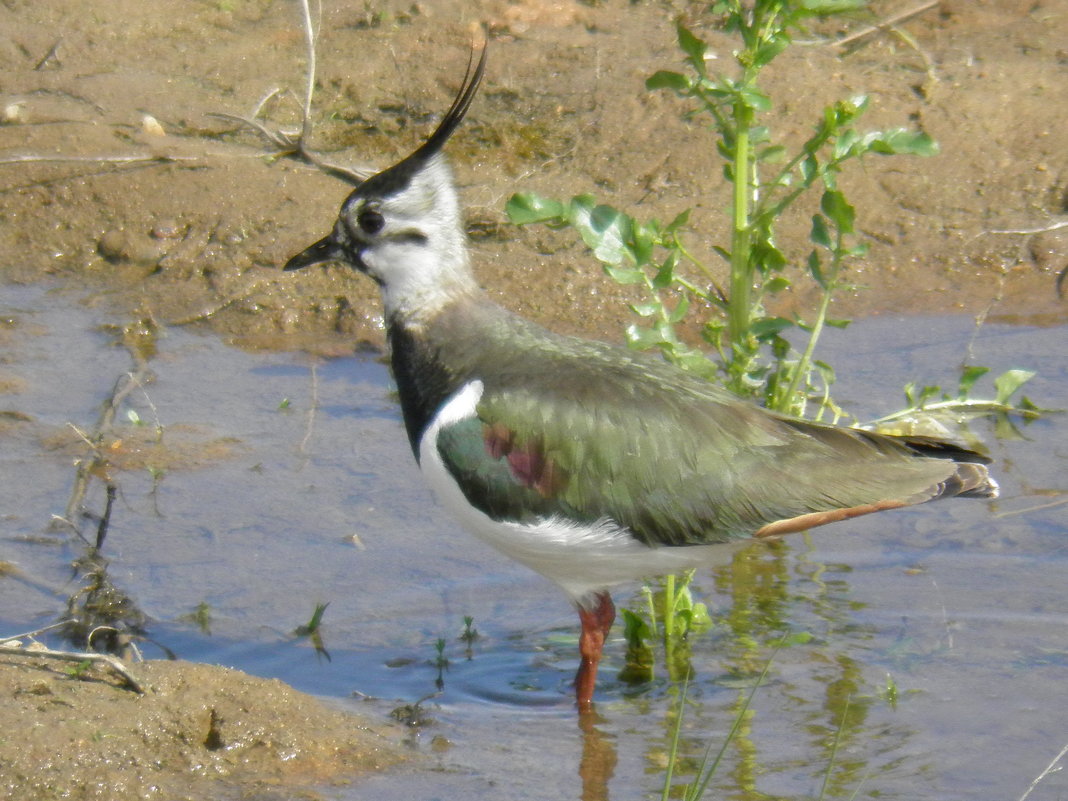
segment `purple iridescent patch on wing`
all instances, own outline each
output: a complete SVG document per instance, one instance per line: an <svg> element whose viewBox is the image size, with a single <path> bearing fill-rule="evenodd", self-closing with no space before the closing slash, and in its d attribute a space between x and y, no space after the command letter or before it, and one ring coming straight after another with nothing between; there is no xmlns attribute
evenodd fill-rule
<svg viewBox="0 0 1068 801"><path fill-rule="evenodd" d="M501 423L483 426L483 432L486 451L494 459L506 459L513 477L523 486L532 489L545 498L552 497L561 491L566 485L566 476L563 470L548 456L539 440L533 440L520 444L516 440L515 433Z"/></svg>

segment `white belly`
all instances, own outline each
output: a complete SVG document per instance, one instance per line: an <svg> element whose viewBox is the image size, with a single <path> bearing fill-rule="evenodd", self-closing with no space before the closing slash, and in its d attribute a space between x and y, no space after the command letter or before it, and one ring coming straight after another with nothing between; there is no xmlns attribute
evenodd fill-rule
<svg viewBox="0 0 1068 801"><path fill-rule="evenodd" d="M557 517L546 518L532 524L495 520L471 505L441 460L436 445L438 431L443 427L473 416L484 387L480 381L474 381L461 388L442 408L425 433L420 444L420 465L427 482L442 504L471 532L503 553L555 582L577 603L590 594L624 582L677 572L694 567L725 564L744 542L698 546L676 546L650 547L637 540L624 528L607 518L591 523L578 523Z"/></svg>

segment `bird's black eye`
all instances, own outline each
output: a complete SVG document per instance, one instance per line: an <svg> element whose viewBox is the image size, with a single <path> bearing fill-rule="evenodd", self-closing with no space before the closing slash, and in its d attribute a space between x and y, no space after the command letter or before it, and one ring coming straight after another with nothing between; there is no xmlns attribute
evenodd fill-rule
<svg viewBox="0 0 1068 801"><path fill-rule="evenodd" d="M365 233L371 235L375 234L382 230L385 224L385 220L381 213L373 209L363 209L359 214L357 220L360 229Z"/></svg>

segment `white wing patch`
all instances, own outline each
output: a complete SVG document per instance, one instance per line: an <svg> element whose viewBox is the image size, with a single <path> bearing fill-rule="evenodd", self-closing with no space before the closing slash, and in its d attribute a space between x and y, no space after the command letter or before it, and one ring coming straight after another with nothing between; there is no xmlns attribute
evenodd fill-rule
<svg viewBox="0 0 1068 801"><path fill-rule="evenodd" d="M593 523L578 523L555 516L542 519L533 525L493 519L469 503L455 480L444 464L437 447L438 434L443 428L474 417L484 390L483 382L477 380L465 384L444 404L423 435L419 448L420 465L427 482L441 503L471 532L503 553L555 582L577 603L591 594L624 582L675 572L698 566L712 566L726 563L737 548L745 542L701 546L649 547L637 540L624 528L611 519L603 518Z"/></svg>

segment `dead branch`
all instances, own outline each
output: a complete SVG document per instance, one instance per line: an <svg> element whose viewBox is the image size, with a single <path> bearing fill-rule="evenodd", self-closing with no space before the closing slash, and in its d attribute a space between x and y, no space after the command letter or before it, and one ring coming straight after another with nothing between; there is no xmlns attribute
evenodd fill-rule
<svg viewBox="0 0 1068 801"><path fill-rule="evenodd" d="M9 645L5 643L0 643L0 654L17 657L51 659L61 661L81 663L87 662L104 665L109 668L125 680L126 684L134 691L141 695L146 694L143 686L119 659L111 655L88 652L60 651L47 648L36 644L27 648Z"/></svg>
<svg viewBox="0 0 1068 801"><path fill-rule="evenodd" d="M316 71L316 36L308 0L301 0L301 5L307 53L307 65L305 91L301 106L301 132L295 136L280 130L270 128L256 118L272 97L289 94L276 88L267 93L259 102L251 115L246 117L225 112L212 112L208 116L232 121L251 128L264 137L275 150L267 155L277 158L292 158L311 164L321 171L356 187L376 171L367 167L349 168L326 161L309 149L307 143L312 133L311 110Z"/></svg>
<svg viewBox="0 0 1068 801"><path fill-rule="evenodd" d="M57 39L45 55L36 64L33 69L35 71L42 71L53 59L58 65L59 61L58 52L59 47L62 42L62 37Z"/></svg>
<svg viewBox="0 0 1068 801"><path fill-rule="evenodd" d="M1025 801L1029 797L1036 786L1050 774L1060 770L1058 764L1065 755L1068 754L1068 745L1067 743L1049 764L1031 783L1028 788L1019 799L1019 801Z"/></svg>
<svg viewBox="0 0 1068 801"><path fill-rule="evenodd" d="M194 156L130 154L90 156L74 156L31 154L16 154L0 157L0 164L39 163L79 163L122 164L143 164L202 161L202 157Z"/></svg>
<svg viewBox="0 0 1068 801"><path fill-rule="evenodd" d="M85 458L79 460L72 492L63 517L59 519L81 535L76 522L77 511L81 508L91 477L107 464L107 457L102 453L101 446L107 434L112 430L115 416L123 400L134 390L151 380L152 376L147 364L141 362L134 371L121 375L116 382L111 393L104 403L96 425L90 433L81 435L90 449L90 454Z"/></svg>
<svg viewBox="0 0 1068 801"><path fill-rule="evenodd" d="M941 0L930 0L930 1L906 11L901 12L860 31L834 41L831 45L837 47L845 47L876 33L884 32L899 24L938 6Z"/></svg>
<svg viewBox="0 0 1068 801"><path fill-rule="evenodd" d="M977 236L986 234L1009 235L1031 235L1049 232L1063 228L1068 226L1068 220L1063 220L1043 227L1024 229L1012 229L990 230L982 231Z"/></svg>

